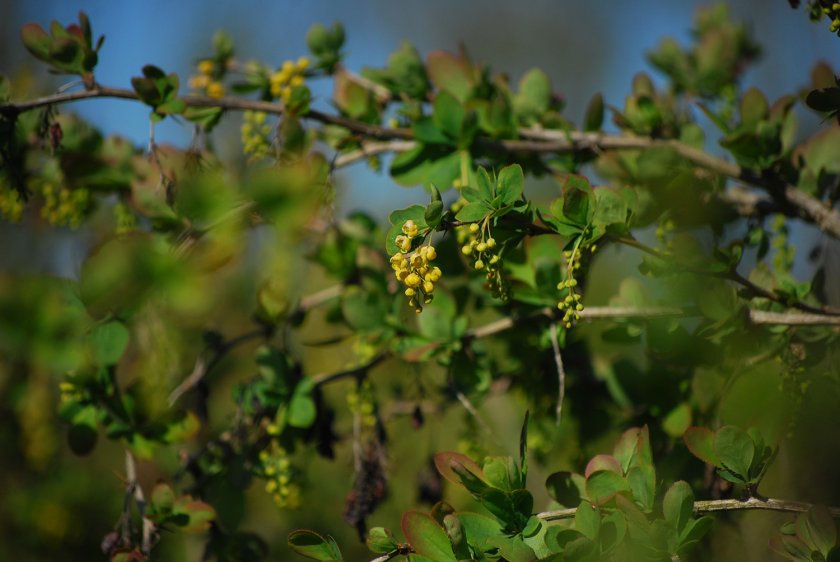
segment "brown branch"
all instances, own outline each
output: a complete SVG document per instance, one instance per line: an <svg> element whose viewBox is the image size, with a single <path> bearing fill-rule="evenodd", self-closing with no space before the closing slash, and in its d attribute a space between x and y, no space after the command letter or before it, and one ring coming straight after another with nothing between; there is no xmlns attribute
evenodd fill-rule
<svg viewBox="0 0 840 562"><path fill-rule="evenodd" d="M638 150L660 147L670 148L699 167L761 188L797 211L798 215L816 224L820 229L840 239L840 213L812 196L778 180L771 181L737 165L675 140L641 137L608 135L590 132L523 129L518 132L524 140L503 140L477 139L476 144L488 148L496 148L511 152L550 153L565 153L586 150L600 151L611 150ZM0 105L0 114L12 115L45 106L103 97L138 100L137 94L131 90L97 86L88 90L60 93L31 100ZM365 137L380 140L413 140L413 133L410 129L384 127L310 109L302 117L326 124L339 126ZM228 110L251 110L280 115L286 113L283 104L232 97L213 98L207 96L190 94L181 98L189 107L216 107ZM405 149L406 145L394 145L393 150Z"/></svg>
<svg viewBox="0 0 840 562"><path fill-rule="evenodd" d="M754 509L794 513L806 512L815 505L804 502L775 499L770 498L765 499L750 498L746 500L731 499L695 501L694 506L694 512L700 514L721 511L730 511ZM541 520L552 521L573 518L576 513L576 507L562 510L549 511L536 514ZM840 507L827 507L829 512L833 518L840 518Z"/></svg>

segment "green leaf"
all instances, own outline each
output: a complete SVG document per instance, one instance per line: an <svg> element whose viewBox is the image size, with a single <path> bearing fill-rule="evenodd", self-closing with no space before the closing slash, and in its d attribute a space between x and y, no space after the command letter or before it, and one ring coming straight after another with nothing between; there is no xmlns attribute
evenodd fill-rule
<svg viewBox="0 0 840 562"><path fill-rule="evenodd" d="M433 51L428 55L426 64L428 75L432 83L440 90L445 90L452 94L458 101L464 102L471 97L475 82L475 76L471 64L463 58L444 51Z"/></svg>
<svg viewBox="0 0 840 562"><path fill-rule="evenodd" d="M617 494L630 491L628 483L623 476L611 471L598 471L590 475L586 480L586 492L589 499L597 504L602 505L611 499Z"/></svg>
<svg viewBox="0 0 840 562"><path fill-rule="evenodd" d="M722 466L714 445L715 435L711 430L701 427L689 427L683 435L683 439L688 449L694 456L707 463L717 467Z"/></svg>
<svg viewBox="0 0 840 562"><path fill-rule="evenodd" d="M535 68L528 71L519 82L519 90L514 100L514 108L520 119L526 124L535 123L549 109L552 95L552 90L549 78L544 71Z"/></svg>
<svg viewBox="0 0 840 562"><path fill-rule="evenodd" d="M626 478L634 499L639 506L647 512L649 512L653 509L656 492L655 487L656 482L655 477L655 468L651 463L631 467L627 473Z"/></svg>
<svg viewBox="0 0 840 562"><path fill-rule="evenodd" d="M684 481L677 481L668 489L663 499L663 512L665 519L674 525L678 533L681 533L692 516L694 504L694 494L689 484Z"/></svg>
<svg viewBox="0 0 840 562"><path fill-rule="evenodd" d="M750 479L749 469L755 454L755 447L753 441L745 431L735 426L724 426L716 432L714 443L714 450L723 466L736 475L742 477L745 481Z"/></svg>
<svg viewBox="0 0 840 562"><path fill-rule="evenodd" d="M519 164L513 164L502 169L499 173L496 185L496 195L501 198L501 206L507 205L515 201L520 198L523 192L524 184L524 176L522 168Z"/></svg>
<svg viewBox="0 0 840 562"><path fill-rule="evenodd" d="M315 532L307 530L297 530L289 534L288 541L288 545L290 549L305 557L325 562L342 562L343 559L337 545L332 537L325 538Z"/></svg>
<svg viewBox="0 0 840 562"><path fill-rule="evenodd" d="M461 158L458 152L450 147L420 144L414 148L398 155L394 158L390 170L391 175L398 184L410 186L434 184L443 188L451 186L453 182L460 174L460 166Z"/></svg>
<svg viewBox="0 0 840 562"><path fill-rule="evenodd" d="M530 411L527 409L520 433L519 454L520 482L522 487L525 487L527 480L528 465L527 460L527 439Z"/></svg>
<svg viewBox="0 0 840 562"><path fill-rule="evenodd" d="M837 532L835 524L831 514L825 506L813 506L805 513L799 515L796 520L796 528L797 534L807 544L827 557L830 550L834 547L837 540Z"/></svg>
<svg viewBox="0 0 840 562"><path fill-rule="evenodd" d="M431 202L426 208L424 216L425 221L430 228L437 228L441 221L443 214L443 203L439 199Z"/></svg>
<svg viewBox="0 0 840 562"><path fill-rule="evenodd" d="M151 495L151 507L154 512L163 512L171 510L175 503L176 497L174 492L168 484L162 482L155 485Z"/></svg>
<svg viewBox="0 0 840 562"><path fill-rule="evenodd" d="M415 510L409 510L402 515L401 527L406 539L418 554L436 562L457 562L450 543L448 536L442 527L429 515Z"/></svg>
<svg viewBox="0 0 840 562"><path fill-rule="evenodd" d="M604 187L600 187L594 190L595 202L595 211L593 217L594 222L603 226L618 225L624 226L626 224L628 212L628 206L626 198L613 188Z"/></svg>
<svg viewBox="0 0 840 562"><path fill-rule="evenodd" d="M688 403L684 402L679 404L664 417L662 424L663 430L669 435L673 437L678 437L684 434L691 424L692 418L692 410Z"/></svg>
<svg viewBox="0 0 840 562"><path fill-rule="evenodd" d="M385 326L388 306L380 293L375 290L366 290L356 286L351 286L341 294L341 308L344 318L351 327L360 331L368 331L377 329Z"/></svg>
<svg viewBox="0 0 840 562"><path fill-rule="evenodd" d="M551 474L546 481L546 487L550 496L556 501L562 505L570 507L578 504L585 493L585 480L582 475L569 472L564 471Z"/></svg>
<svg viewBox="0 0 840 562"><path fill-rule="evenodd" d="M475 202L466 204L457 214L455 218L459 221L464 222L477 222L481 220L493 210L489 208L482 202Z"/></svg>
<svg viewBox="0 0 840 562"><path fill-rule="evenodd" d="M767 99L761 91L754 87L752 87L745 92L741 100L740 109L742 126L753 129L757 126L760 121L767 119L769 112L769 107Z"/></svg>
<svg viewBox="0 0 840 562"><path fill-rule="evenodd" d="M49 63L51 39L49 35L40 25L33 23L25 24L21 29L21 38L25 48L37 58Z"/></svg>
<svg viewBox="0 0 840 562"><path fill-rule="evenodd" d="M186 533L203 533L208 530L212 521L217 517L214 508L205 502L193 499L188 496L181 496L176 501L172 511L174 515L186 515L186 520L181 524L179 523L180 530Z"/></svg>
<svg viewBox="0 0 840 562"><path fill-rule="evenodd" d="M390 530L382 527L374 527L369 530L366 540L366 544L369 550L377 554L386 554L393 551L398 548L398 543Z"/></svg>
<svg viewBox="0 0 840 562"><path fill-rule="evenodd" d="M436 97L433 104L433 118L434 122L441 131L452 140L456 141L460 139L462 126L466 115L466 111L464 107L453 95L446 91L441 91Z"/></svg>
<svg viewBox="0 0 840 562"><path fill-rule="evenodd" d="M68 430L67 438L69 447L73 453L79 456L85 456L92 452L96 445L98 438L98 433L95 420L93 422L87 421L82 422L75 419L73 423Z"/></svg>
<svg viewBox="0 0 840 562"><path fill-rule="evenodd" d="M594 505L585 501L580 503L575 513L575 529L591 540L596 540L599 533L601 521L600 514L600 510Z"/></svg>
<svg viewBox="0 0 840 562"><path fill-rule="evenodd" d="M600 93L596 93L591 99L588 105L585 113L583 129L586 131L599 131L602 125L604 116L604 102L603 97Z"/></svg>
<svg viewBox="0 0 840 562"><path fill-rule="evenodd" d="M92 331L89 337L89 341L94 359L98 365L111 365L117 363L122 356L128 344L130 336L129 331L124 324L118 321L111 321L104 324L97 325Z"/></svg>
<svg viewBox="0 0 840 562"><path fill-rule="evenodd" d="M456 472L452 469L457 465L462 470L470 471L475 479L481 480L484 478L483 469L471 458L461 453L450 451L445 451L434 454L434 464L440 474L446 479L455 484L464 485L461 475L464 472Z"/></svg>
<svg viewBox="0 0 840 562"><path fill-rule="evenodd" d="M494 182L484 167L479 167L475 173L479 199L474 199L472 200L468 198L467 200L472 202L480 200L487 202L489 204L494 198Z"/></svg>
<svg viewBox="0 0 840 562"><path fill-rule="evenodd" d="M562 189L563 195L562 216L575 224L582 225L588 224L594 210L594 206L593 202L594 196L589 182L585 177L576 175L569 175Z"/></svg>
<svg viewBox="0 0 840 562"><path fill-rule="evenodd" d="M316 418L317 412L316 406L312 396L314 385L312 378L305 378L296 386L289 403L286 415L286 421L291 427L306 428L310 427Z"/></svg>

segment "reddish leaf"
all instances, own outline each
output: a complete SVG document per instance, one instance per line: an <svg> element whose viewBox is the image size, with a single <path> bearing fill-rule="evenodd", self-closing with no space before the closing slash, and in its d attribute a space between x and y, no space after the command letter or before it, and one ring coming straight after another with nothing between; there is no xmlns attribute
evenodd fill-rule
<svg viewBox="0 0 840 562"><path fill-rule="evenodd" d="M720 467L721 463L714 449L714 434L711 430L701 427L689 427L683 435L683 439L687 447L692 454L703 461L714 466Z"/></svg>
<svg viewBox="0 0 840 562"><path fill-rule="evenodd" d="M401 527L406 539L420 556L424 556L437 562L456 562L448 536L443 528L436 523L432 517L424 513L412 510L404 513L401 522Z"/></svg>
<svg viewBox="0 0 840 562"><path fill-rule="evenodd" d="M592 458L587 465L584 474L587 479L593 473L597 471L605 471L603 470L614 472L620 475L623 475L622 467L617 460L613 456L605 454L599 454Z"/></svg>

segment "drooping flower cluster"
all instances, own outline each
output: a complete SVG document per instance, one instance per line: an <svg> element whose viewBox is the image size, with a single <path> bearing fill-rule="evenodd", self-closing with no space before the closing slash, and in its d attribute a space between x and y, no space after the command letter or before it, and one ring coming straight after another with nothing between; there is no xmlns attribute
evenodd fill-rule
<svg viewBox="0 0 840 562"><path fill-rule="evenodd" d="M289 460L285 450L272 441L272 446L259 452L259 464L255 469L258 475L266 479L265 491L271 495L276 505L281 508L296 509L300 507L300 486L293 482L294 470Z"/></svg>
<svg viewBox="0 0 840 562"><path fill-rule="evenodd" d="M503 302L508 302L510 295L509 286L502 272L502 263L501 256L496 249L498 244L490 234L486 222L483 229L477 222L456 228L457 243L461 244L461 252L472 261L472 267L476 270L485 272L486 280L483 287L490 292L493 297L499 299Z"/></svg>
<svg viewBox="0 0 840 562"><path fill-rule="evenodd" d="M404 293L409 299L409 305L418 313L422 312L422 305L432 302L436 284L443 274L438 267L429 265L437 256L435 248L430 245L422 246L411 253L413 239L419 235L419 230L415 222L411 220L406 220L402 227L403 234L396 237L395 242L399 251L391 257L390 262L396 278L406 286Z"/></svg>
<svg viewBox="0 0 840 562"><path fill-rule="evenodd" d="M304 86L305 76L305 71L308 69L310 62L307 57L301 57L295 62L289 60L285 61L281 66L279 70L275 71L269 78L271 95L282 100L284 104L290 103L294 88L300 86Z"/></svg>
<svg viewBox="0 0 840 562"><path fill-rule="evenodd" d="M19 222L23 214L25 205L19 194L15 191L0 184L0 217L10 222Z"/></svg>
<svg viewBox="0 0 840 562"><path fill-rule="evenodd" d="M567 279L558 283L557 288L561 293L557 306L559 310L564 311L562 322L567 329L571 328L574 322L580 320L580 312L585 308L581 302L582 295L575 290L579 283L573 273L581 268L581 251L576 247L573 251L563 251L564 258L567 260Z"/></svg>
<svg viewBox="0 0 840 562"><path fill-rule="evenodd" d="M57 188L51 183L45 183L40 190L43 197L43 204L40 211L41 217L54 226L68 226L72 228L78 228L86 216L92 205L92 200L89 190L83 188L71 189L64 187Z"/></svg>
<svg viewBox="0 0 840 562"><path fill-rule="evenodd" d="M369 380L365 379L357 390L351 391L347 394L347 403L351 413L359 415L362 426L366 428L372 428L376 426L377 419L376 416L376 400Z"/></svg>
<svg viewBox="0 0 840 562"><path fill-rule="evenodd" d="M243 115L243 122L241 126L241 140L243 144L243 150L244 154L249 156L253 159L263 158L269 154L271 149L271 142L270 138L272 127L267 121L267 113L258 111L245 111Z"/></svg>
<svg viewBox="0 0 840 562"><path fill-rule="evenodd" d="M191 77L188 83L192 89L203 91L208 97L221 98L225 93L225 88L220 79L222 72L213 60L205 59L198 62L197 66L198 74Z"/></svg>

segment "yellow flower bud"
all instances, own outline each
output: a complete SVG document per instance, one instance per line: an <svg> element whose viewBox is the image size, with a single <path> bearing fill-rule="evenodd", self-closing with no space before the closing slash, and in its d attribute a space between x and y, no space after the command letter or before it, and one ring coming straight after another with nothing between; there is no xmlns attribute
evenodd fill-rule
<svg viewBox="0 0 840 562"><path fill-rule="evenodd" d="M411 273L405 277L404 281L406 285L411 288L417 288L421 284L421 280L420 276L415 273Z"/></svg>
<svg viewBox="0 0 840 562"><path fill-rule="evenodd" d="M493 248L496 246L496 242L494 238L491 237L487 239L486 242L487 247L492 249Z"/></svg>
<svg viewBox="0 0 840 562"><path fill-rule="evenodd" d="M224 96L225 92L224 86L221 82L213 81L208 84L206 90L207 96L215 98L220 98Z"/></svg>
<svg viewBox="0 0 840 562"><path fill-rule="evenodd" d="M480 228L478 224L476 223L472 223L469 227L470 232L474 233L478 232L479 228Z"/></svg>
<svg viewBox="0 0 840 562"><path fill-rule="evenodd" d="M423 291L428 294L432 293L433 292L435 288L434 283L428 280L423 283Z"/></svg>
<svg viewBox="0 0 840 562"><path fill-rule="evenodd" d="M214 69L214 63L210 60L203 60L198 63L197 67L200 74L207 76L211 75Z"/></svg>
<svg viewBox="0 0 840 562"><path fill-rule="evenodd" d="M431 261L435 259L437 257L436 250L433 246L428 246L426 250L426 254L425 256L427 260Z"/></svg>

